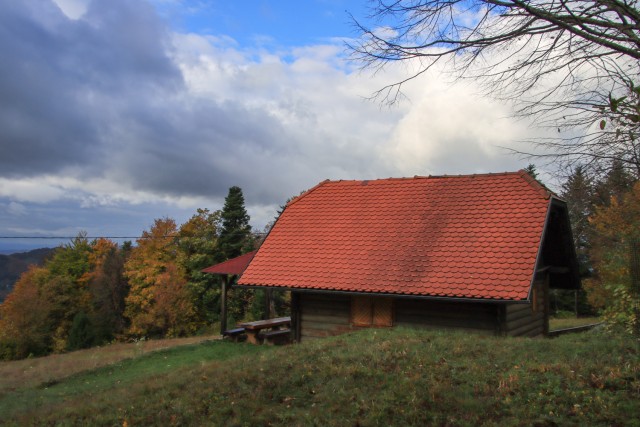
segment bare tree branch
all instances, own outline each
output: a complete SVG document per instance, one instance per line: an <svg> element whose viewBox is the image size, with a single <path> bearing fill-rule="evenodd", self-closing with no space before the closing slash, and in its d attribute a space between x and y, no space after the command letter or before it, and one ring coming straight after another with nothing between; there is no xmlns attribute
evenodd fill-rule
<svg viewBox="0 0 640 427"><path fill-rule="evenodd" d="M456 78L470 78L478 81L487 95L516 104L516 116L534 117L538 124L559 129L558 138L530 141L533 147L544 149L544 156L568 163L577 162L600 163L611 159L620 160L640 177L638 142L640 131L640 16L637 0L374 0L372 4L371 25L366 25L352 17L354 24L361 35L358 41L348 45L352 58L364 67L378 71L393 62L408 61L418 64L417 71L402 80L381 88L372 97L390 105L399 101L404 84L431 69L439 62L446 61Z"/></svg>

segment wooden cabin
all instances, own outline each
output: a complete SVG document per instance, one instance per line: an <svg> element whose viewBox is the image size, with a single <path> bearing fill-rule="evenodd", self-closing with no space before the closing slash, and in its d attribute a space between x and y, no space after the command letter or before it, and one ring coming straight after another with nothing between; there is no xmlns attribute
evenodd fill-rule
<svg viewBox="0 0 640 427"><path fill-rule="evenodd" d="M292 329L297 341L339 334L361 328L403 326L427 328L450 328L490 334L521 336L544 336L548 332L549 288L576 289L580 287L577 261L570 228L566 203L523 171L509 173L455 176L436 176L364 181L324 181L289 203L238 281L238 285L250 288L275 288L292 291Z"/></svg>

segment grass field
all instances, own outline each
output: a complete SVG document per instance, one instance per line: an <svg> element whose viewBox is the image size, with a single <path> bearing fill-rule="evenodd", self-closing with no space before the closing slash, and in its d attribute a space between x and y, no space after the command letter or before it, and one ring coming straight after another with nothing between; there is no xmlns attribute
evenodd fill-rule
<svg viewBox="0 0 640 427"><path fill-rule="evenodd" d="M600 323L603 320L599 317L578 317L580 318L573 317L555 318L551 317L549 321L549 329L554 330L570 328Z"/></svg>
<svg viewBox="0 0 640 427"><path fill-rule="evenodd" d="M46 357L32 358L8 362L0 360L0 397L19 388L34 387L42 384L58 382L69 376L82 372L113 364L120 361L137 357L159 350L197 343L219 338L215 336L200 336L185 338L175 338L169 339L140 341L133 343L114 343L106 346L87 349L68 353L51 355Z"/></svg>
<svg viewBox="0 0 640 427"><path fill-rule="evenodd" d="M640 425L640 347L637 340L596 331L547 339L517 339L479 336L456 333L395 329L391 330L367 330L348 335L278 348L215 341L163 350L70 376L55 383L25 385L0 397L0 413L7 417L0 421L8 424L119 425L488 425Z"/></svg>

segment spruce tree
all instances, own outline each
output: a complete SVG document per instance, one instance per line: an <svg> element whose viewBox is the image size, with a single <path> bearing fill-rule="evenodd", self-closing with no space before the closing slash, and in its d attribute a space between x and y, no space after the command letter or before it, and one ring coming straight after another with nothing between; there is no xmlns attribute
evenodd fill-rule
<svg viewBox="0 0 640 427"><path fill-rule="evenodd" d="M245 208L244 199L241 188L234 186L229 189L221 215L222 221L222 226L218 242L218 253L222 261L236 257L247 251L251 250L250 244L251 238L251 227L249 223L250 218Z"/></svg>
<svg viewBox="0 0 640 427"><path fill-rule="evenodd" d="M222 225L218 241L217 254L218 262L220 262L236 257L253 249L253 244L251 236L251 228L249 224L250 218L246 211L242 191L239 187L234 186L229 189L223 209L221 213ZM233 284L228 291L227 308L227 312L231 319L231 323L245 319L252 300L255 296L255 292L236 288Z"/></svg>
<svg viewBox="0 0 640 427"><path fill-rule="evenodd" d="M589 241L593 234L589 219L594 210L593 203L594 196L593 183L583 167L579 165L572 172L565 183L563 183L561 196L566 200L568 207L568 211L572 229L575 247L581 263L587 262L589 247Z"/></svg>
<svg viewBox="0 0 640 427"><path fill-rule="evenodd" d="M634 184L639 178L630 173L622 162L618 160L613 160L610 164L608 171L605 176L596 183L594 194L594 204L598 206L610 206L613 197L621 202L623 196L632 188Z"/></svg>

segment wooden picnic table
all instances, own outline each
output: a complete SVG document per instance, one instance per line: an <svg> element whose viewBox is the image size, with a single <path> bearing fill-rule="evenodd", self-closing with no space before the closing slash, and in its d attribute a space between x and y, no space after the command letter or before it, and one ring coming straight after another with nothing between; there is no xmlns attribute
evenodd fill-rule
<svg viewBox="0 0 640 427"><path fill-rule="evenodd" d="M291 317L281 317L279 318L269 319L250 322L239 323L238 326L244 328L247 335L247 341L254 344L260 344L261 341L258 335L261 331L268 330L275 330L283 328L288 330L291 322Z"/></svg>

